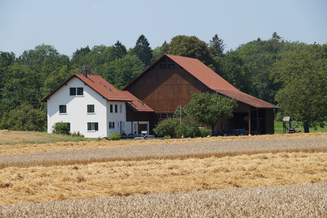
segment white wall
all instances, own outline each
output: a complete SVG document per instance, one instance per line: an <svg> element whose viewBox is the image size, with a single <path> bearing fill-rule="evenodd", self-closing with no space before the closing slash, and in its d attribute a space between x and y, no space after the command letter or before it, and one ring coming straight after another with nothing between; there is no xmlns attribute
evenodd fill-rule
<svg viewBox="0 0 327 218"><path fill-rule="evenodd" d="M126 106L125 102L115 101L107 101L107 126L108 126L107 130L107 134L109 137L111 133L115 132L119 134L123 134L123 132L127 133L126 116ZM114 128L115 129L109 128L109 122L113 122L115 123ZM112 105L113 110L111 113L110 110L110 105ZM116 113L115 109L115 105L117 105L118 110Z"/></svg>
<svg viewBox="0 0 327 218"><path fill-rule="evenodd" d="M77 78L72 78L67 84L63 86L53 94L47 102L48 112L48 133L52 133L52 126L57 122L66 122L70 123L71 132L78 132L78 131L86 137L91 138L103 137L107 136L108 123L107 122L107 111L106 106L108 101L101 96L83 82ZM84 91L82 96L74 95L76 96L70 96L70 87L83 87ZM87 122L98 122L98 131L93 131L87 130ZM95 113L89 114L87 112L87 105L92 103L95 107ZM67 110L67 114L59 114L59 105L66 105Z"/></svg>

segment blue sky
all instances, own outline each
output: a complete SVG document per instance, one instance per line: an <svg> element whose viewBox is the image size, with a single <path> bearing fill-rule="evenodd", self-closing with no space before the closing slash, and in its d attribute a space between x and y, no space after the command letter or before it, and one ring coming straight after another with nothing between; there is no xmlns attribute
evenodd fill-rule
<svg viewBox="0 0 327 218"><path fill-rule="evenodd" d="M165 41L169 42L176 35L196 36L207 43L216 33L224 41L227 50L234 49L241 45L260 37L263 41L271 38L273 32L277 32L283 39L290 41L298 41L310 44L316 42L320 44L327 44L327 0L276 0L272 1L260 0L204 0L200 1L190 0L98 0L0 0L0 51L13 52L18 56L25 50L33 49L37 45L43 44L55 46L59 53L71 56L78 48L103 44L107 46L113 45L118 40L128 48L133 47L141 34L145 35L152 48L159 46Z"/></svg>

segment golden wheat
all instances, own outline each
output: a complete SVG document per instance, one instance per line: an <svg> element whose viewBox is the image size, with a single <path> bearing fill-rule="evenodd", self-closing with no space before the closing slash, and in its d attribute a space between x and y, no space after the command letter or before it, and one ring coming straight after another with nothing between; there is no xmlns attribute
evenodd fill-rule
<svg viewBox="0 0 327 218"><path fill-rule="evenodd" d="M311 138L327 138L327 133L303 133L301 134L268 135L248 136L242 136L220 137L199 138L193 139L189 138L185 139L158 140L114 141L108 141L104 140L97 142L59 142L55 143L35 144L26 144L4 145L0 145L0 155L26 154L31 153L48 152L65 150L88 149L104 148L115 147L122 147L140 145L151 144L192 143L201 142L205 143L209 142L222 141L257 139L270 139ZM31 132L0 131L0 144L5 143L18 143L24 141L46 141L45 137L48 135L39 133Z"/></svg>
<svg viewBox="0 0 327 218"><path fill-rule="evenodd" d="M193 158L181 160L158 160L136 161L118 161L77 165L42 167L32 167L26 168L10 167L0 170L0 205L13 204L41 202L70 199L90 198L116 195L121 196L151 193L184 192L194 190L221 189L227 189L247 187L253 187L307 183L327 182L327 153L282 152L276 154L264 153L266 154L244 155L232 157L227 156L221 158L213 157L201 159Z"/></svg>
<svg viewBox="0 0 327 218"><path fill-rule="evenodd" d="M228 190L217 190L195 191L180 193L150 194L144 195L99 198L75 200L68 200L44 203L13 205L8 205L0 206L0 216L3 217L284 217L317 217L322 218L327 217L327 183L281 186L254 188L247 188Z"/></svg>

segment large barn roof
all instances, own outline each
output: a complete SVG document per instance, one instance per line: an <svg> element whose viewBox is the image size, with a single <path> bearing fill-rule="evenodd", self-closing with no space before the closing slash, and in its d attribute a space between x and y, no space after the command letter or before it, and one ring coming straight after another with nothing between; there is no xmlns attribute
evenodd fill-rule
<svg viewBox="0 0 327 218"><path fill-rule="evenodd" d="M257 108L279 108L279 107L270 103L257 98L240 91L204 64L197 59L191 58L172 55L166 55L171 59L191 74L209 88L223 95L233 98L237 99L239 101L247 104Z"/></svg>
<svg viewBox="0 0 327 218"><path fill-rule="evenodd" d="M199 60L194 58L185 57L173 55L168 55L166 54L156 61L152 66L157 64L165 57L169 58L200 81L201 82L210 89L219 93L225 96L237 99L239 101L254 107L259 108L280 108L277 106L272 104L252 96L242 92L236 88L216 73ZM140 79L151 67L150 67L141 74L125 87L123 90L127 90L128 87L135 81Z"/></svg>

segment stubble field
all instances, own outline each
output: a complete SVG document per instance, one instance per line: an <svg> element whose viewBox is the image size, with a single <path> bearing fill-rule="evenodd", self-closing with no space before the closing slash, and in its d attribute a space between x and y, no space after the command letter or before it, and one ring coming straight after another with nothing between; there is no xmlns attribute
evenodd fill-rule
<svg viewBox="0 0 327 218"><path fill-rule="evenodd" d="M45 217L65 214L72 217L89 216L97 217L124 216L122 217L145 216L157 217L168 216L216 216L223 213L225 217L242 216L263 216L268 213L277 216L292 217L291 211L299 217L322 217L327 214L327 195L318 190L327 190L327 134L304 134L275 136L229 137L215 137L203 139L190 139L165 141L159 140L116 142L84 142L85 146L72 145L75 149L57 149L48 151L46 146L45 152L35 151L33 146L19 153L16 148L12 149L13 154L1 153L0 160L0 211L4 217L15 216L40 216L42 210ZM10 151L9 145L2 145L0 150ZM97 145L101 148L91 147L88 143ZM26 146L21 143L15 146Z"/></svg>

